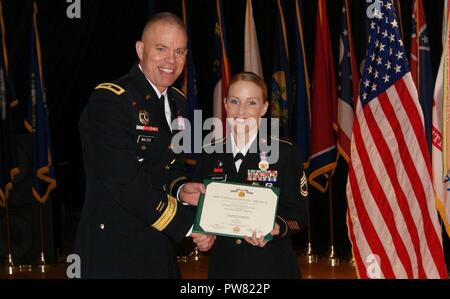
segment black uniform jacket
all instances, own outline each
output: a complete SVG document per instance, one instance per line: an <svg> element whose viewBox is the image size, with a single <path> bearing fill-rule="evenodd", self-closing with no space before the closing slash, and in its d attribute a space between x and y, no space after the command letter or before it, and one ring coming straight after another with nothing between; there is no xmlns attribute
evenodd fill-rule
<svg viewBox="0 0 450 299"><path fill-rule="evenodd" d="M127 75L112 83L103 83L96 87L81 116L79 125L86 179L86 195L77 234L76 249L81 258L81 277L120 278L142 277L159 278L179 278L179 273L173 241L181 241L192 225L193 211L176 200L176 195L180 186L187 181L183 156L174 154L172 150L171 139L177 128L171 133L165 117L163 104L141 71L136 63ZM173 120L186 115L187 108L183 94L174 88L168 88L168 96Z"/></svg>
<svg viewBox="0 0 450 299"><path fill-rule="evenodd" d="M306 178L302 165L298 159L295 148L291 143L276 139L279 143L279 158L277 162L269 165L266 173L271 173L270 180L267 176L261 175L263 171L259 167L260 161L264 160L259 145L256 151L246 153L237 173L230 148L226 152L227 140L218 141L219 147L215 142L208 147L223 148L223 153L210 153L211 149L203 151L211 154L203 153L199 160L195 176L196 181L207 179L263 186L271 186L280 188L280 195L278 201L276 223L280 224L280 234L262 248L253 246L242 239L218 236L209 254L209 264L208 277L213 278L296 278L300 276L296 257L289 236L298 232L307 225L307 198L308 192ZM264 139L259 139L259 142L268 142ZM274 137L267 140L274 141ZM258 137L254 142L258 141Z"/></svg>

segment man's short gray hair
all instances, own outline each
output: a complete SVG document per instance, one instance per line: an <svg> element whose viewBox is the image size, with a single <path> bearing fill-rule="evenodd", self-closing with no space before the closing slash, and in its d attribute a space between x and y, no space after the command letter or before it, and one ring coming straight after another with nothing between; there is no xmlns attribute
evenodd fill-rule
<svg viewBox="0 0 450 299"><path fill-rule="evenodd" d="M172 13L168 12L162 12L154 15L147 21L143 30L141 39L143 38L146 31L153 25L157 23L162 23L171 25L175 25L177 26L184 31L186 31L185 25L184 24L182 20L176 15Z"/></svg>

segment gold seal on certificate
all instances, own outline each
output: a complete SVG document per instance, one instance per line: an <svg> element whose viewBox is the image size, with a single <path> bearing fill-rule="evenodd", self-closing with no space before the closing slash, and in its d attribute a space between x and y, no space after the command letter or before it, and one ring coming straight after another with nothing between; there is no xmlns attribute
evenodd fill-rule
<svg viewBox="0 0 450 299"><path fill-rule="evenodd" d="M193 232L219 235L240 238L244 236L251 236L255 230L257 237L263 235L268 241L273 237L269 234L273 228L276 214L276 210L278 199L279 189L274 187L269 188L228 182L221 182L205 180L206 192L200 198L194 223Z"/></svg>

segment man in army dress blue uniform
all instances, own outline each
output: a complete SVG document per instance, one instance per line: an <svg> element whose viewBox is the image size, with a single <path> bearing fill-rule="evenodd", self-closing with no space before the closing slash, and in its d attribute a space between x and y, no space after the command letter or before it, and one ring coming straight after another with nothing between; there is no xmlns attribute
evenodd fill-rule
<svg viewBox="0 0 450 299"><path fill-rule="evenodd" d="M180 129L187 111L184 95L171 86L182 72L185 62L187 37L184 25L177 16L169 13L162 13L153 17L145 26L141 40L136 43L136 49L139 60L125 76L111 83L103 83L97 86L82 114L79 125L86 178L86 197L77 233L76 250L81 259L81 278L176 278L180 277L174 243L183 239L189 233L195 213L190 205L197 205L199 194L205 190L202 184L188 182L184 165L184 155L173 154L171 138ZM197 246L208 248L208 239Z"/></svg>

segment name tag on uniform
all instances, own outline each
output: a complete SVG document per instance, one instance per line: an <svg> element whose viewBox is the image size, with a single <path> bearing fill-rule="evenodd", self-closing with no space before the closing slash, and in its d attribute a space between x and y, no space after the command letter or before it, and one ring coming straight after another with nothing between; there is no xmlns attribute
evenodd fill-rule
<svg viewBox="0 0 450 299"><path fill-rule="evenodd" d="M277 177L278 171L276 170L258 170L254 169L256 170L248 170L247 179L247 181L254 181L271 182L275 182L277 181Z"/></svg>
<svg viewBox="0 0 450 299"><path fill-rule="evenodd" d="M139 135L137 139L137 143L144 144L148 144L152 143L154 138L155 138L154 136L140 135Z"/></svg>
<svg viewBox="0 0 450 299"><path fill-rule="evenodd" d="M218 181L226 181L227 175L228 174L211 174L207 177L211 180Z"/></svg>

